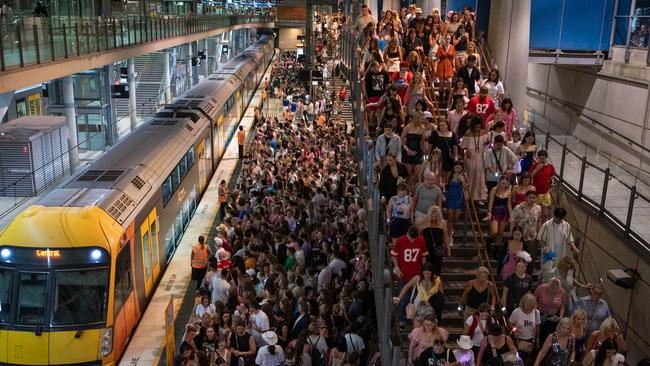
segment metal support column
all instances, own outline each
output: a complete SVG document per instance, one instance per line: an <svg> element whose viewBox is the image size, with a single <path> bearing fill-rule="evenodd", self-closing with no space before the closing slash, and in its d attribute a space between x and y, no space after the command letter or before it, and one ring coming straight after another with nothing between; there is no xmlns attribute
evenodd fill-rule
<svg viewBox="0 0 650 366"><path fill-rule="evenodd" d="M171 82L170 59L170 52L167 50L163 50L163 67L164 73L163 77L164 89L165 103L170 104L172 100L171 89Z"/></svg>
<svg viewBox="0 0 650 366"><path fill-rule="evenodd" d="M78 140L78 133L76 117L76 107L74 97L74 89L72 76L63 77L63 99L65 111L66 122L68 129L68 142L70 162L70 169L71 173L75 171L79 161Z"/></svg>
<svg viewBox="0 0 650 366"><path fill-rule="evenodd" d="M134 58L127 59L128 86L129 92L129 108L130 126L130 130L133 131L137 126L137 111L136 104L137 106L136 93L136 73L135 71Z"/></svg>
<svg viewBox="0 0 650 366"><path fill-rule="evenodd" d="M203 51L205 56L205 60L201 60L201 66L203 69L203 74L204 78L208 78L210 74L209 65L209 57L208 59L209 51L208 38L203 39Z"/></svg>
<svg viewBox="0 0 650 366"><path fill-rule="evenodd" d="M313 32L313 21L314 23L313 12L314 6L312 0L307 0L306 5L307 18L306 22L305 41L305 68L310 69L313 65L313 57L315 52Z"/></svg>
<svg viewBox="0 0 650 366"><path fill-rule="evenodd" d="M199 66L191 66L190 64L192 71L192 86L197 85L199 81ZM190 58L193 58L198 56L198 41L195 41L191 43L190 52Z"/></svg>
<svg viewBox="0 0 650 366"><path fill-rule="evenodd" d="M234 46L235 48L234 31L230 30L228 34L228 51L227 56L225 62L227 62L232 58L234 53L235 53Z"/></svg>

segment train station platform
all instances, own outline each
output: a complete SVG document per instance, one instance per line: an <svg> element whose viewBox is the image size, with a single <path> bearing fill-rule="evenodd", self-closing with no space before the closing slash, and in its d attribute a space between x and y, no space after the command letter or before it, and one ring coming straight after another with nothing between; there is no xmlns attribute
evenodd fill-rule
<svg viewBox="0 0 650 366"><path fill-rule="evenodd" d="M175 324L177 319L183 324L187 321L188 315L180 310L188 307L193 310L195 297L188 293L190 287L191 277L190 257L192 246L196 244L198 236L204 235L207 241L213 239L208 235L217 223L217 214L219 206L217 188L220 181L233 182L241 165L238 156L238 141L234 138L230 142L223 157L204 194L183 236L179 245L158 285L146 310L130 341L119 365L123 366L152 365L165 364L166 318L166 310L172 298L173 304L173 317ZM259 106L261 102L261 90L257 90L239 125L243 126L248 140L253 136L253 124L254 106ZM264 78L270 75L271 66L268 66ZM177 333L183 334L184 329L175 329ZM176 347L181 343L177 342Z"/></svg>

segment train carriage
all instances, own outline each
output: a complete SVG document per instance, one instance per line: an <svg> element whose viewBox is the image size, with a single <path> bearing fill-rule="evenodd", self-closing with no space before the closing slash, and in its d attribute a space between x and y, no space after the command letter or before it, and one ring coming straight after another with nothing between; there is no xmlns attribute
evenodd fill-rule
<svg viewBox="0 0 650 366"><path fill-rule="evenodd" d="M240 56L225 65L224 71L209 77L157 113L154 117L114 146L93 163L17 216L0 235L0 365L112 365L117 363L149 301L154 289L179 243L193 213L262 77L263 71L274 56L271 37L263 37Z"/></svg>

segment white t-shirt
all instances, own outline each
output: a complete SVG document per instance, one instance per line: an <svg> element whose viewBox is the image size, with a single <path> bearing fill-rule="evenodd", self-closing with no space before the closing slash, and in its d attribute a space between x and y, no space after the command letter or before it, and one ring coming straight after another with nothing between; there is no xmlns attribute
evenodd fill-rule
<svg viewBox="0 0 650 366"><path fill-rule="evenodd" d="M532 340L535 336L536 330L536 326L541 323L540 318L540 312L536 309L529 314L525 314L520 308L516 308L510 316L509 321L520 331L520 339L527 340Z"/></svg>
<svg viewBox="0 0 650 366"><path fill-rule="evenodd" d="M480 347L484 337L484 333L480 330L482 329L486 330L487 328L487 320L480 320L481 324L476 326L475 330L472 336L472 342L473 346ZM473 317L468 317L466 321L467 326L469 327L473 324L475 317L471 316Z"/></svg>
<svg viewBox="0 0 650 366"><path fill-rule="evenodd" d="M224 301L228 298L228 293L230 288L230 284L226 281L222 279L219 275L214 275L211 279L209 286L209 290L211 291L211 301L213 304L218 301L226 302Z"/></svg>
<svg viewBox="0 0 650 366"><path fill-rule="evenodd" d="M358 352L360 353L365 347L364 343L362 338L356 334L350 333L344 336L347 344L347 348L348 352Z"/></svg>
<svg viewBox="0 0 650 366"><path fill-rule="evenodd" d="M276 366L285 360L284 354L281 346L276 345L274 346L264 346L260 348L257 354L255 361L256 364L262 366ZM275 354L271 355L268 350L269 347L275 347Z"/></svg>

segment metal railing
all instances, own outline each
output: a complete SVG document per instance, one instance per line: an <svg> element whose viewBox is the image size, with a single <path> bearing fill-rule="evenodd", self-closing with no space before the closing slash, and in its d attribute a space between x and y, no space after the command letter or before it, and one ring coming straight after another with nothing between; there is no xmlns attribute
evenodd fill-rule
<svg viewBox="0 0 650 366"><path fill-rule="evenodd" d="M396 309L392 302L392 298L396 295L393 287L391 266L388 257L388 248L384 217L385 207L382 203L378 187L379 179L375 166L374 142L368 137L364 99L362 93L360 71L360 62L357 55L359 36L351 27L345 27L342 32L340 42L340 68L343 75L350 83L350 99L354 121L356 148L356 158L360 165L358 179L362 199L368 211L368 228L371 260L373 271L373 282L378 330L379 345L382 363L388 365L396 365L400 363L401 349ZM390 331L391 323L395 328L395 333Z"/></svg>
<svg viewBox="0 0 650 366"><path fill-rule="evenodd" d="M640 255L648 256L650 252L650 233L647 229L647 222L644 222L642 212L650 212L650 172L642 170L643 155L638 166L632 165L596 147L587 144L573 136L568 130L565 134L553 135L551 131L558 129L556 125L531 108L527 108L523 121L530 124L532 130L538 136L544 136L543 146L549 152L549 156L555 165L558 181L564 190L572 194L577 200L588 203L602 216L609 220L625 236L636 242L635 251Z"/></svg>
<svg viewBox="0 0 650 366"><path fill-rule="evenodd" d="M171 16L116 19L96 19L92 20L82 19L69 23L55 24L47 18L33 18L32 24L27 24L23 21L2 24L0 28L0 71L76 57L182 36L189 35L241 24L274 22L275 18L268 16L209 15L193 17L178 17Z"/></svg>

